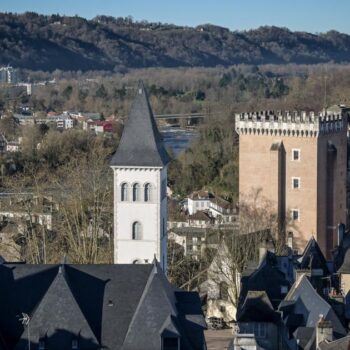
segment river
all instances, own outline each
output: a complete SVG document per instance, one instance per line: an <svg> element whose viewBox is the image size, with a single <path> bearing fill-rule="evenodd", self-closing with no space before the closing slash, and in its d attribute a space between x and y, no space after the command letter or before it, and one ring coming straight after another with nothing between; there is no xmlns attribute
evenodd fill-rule
<svg viewBox="0 0 350 350"><path fill-rule="evenodd" d="M170 148L173 152L176 157L183 151L188 148L195 138L197 134L196 130L189 129L185 129L177 127L160 127L160 131L163 137L164 144L166 148Z"/></svg>

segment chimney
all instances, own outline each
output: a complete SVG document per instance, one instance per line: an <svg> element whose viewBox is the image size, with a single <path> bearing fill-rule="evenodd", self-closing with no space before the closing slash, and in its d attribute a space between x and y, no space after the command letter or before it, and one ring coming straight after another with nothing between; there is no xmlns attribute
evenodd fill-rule
<svg viewBox="0 0 350 350"><path fill-rule="evenodd" d="M275 253L275 248L272 241L270 240L265 240L259 247L259 262L261 262L264 258L267 252Z"/></svg>
<svg viewBox="0 0 350 350"><path fill-rule="evenodd" d="M317 324L316 333L316 345L317 349L319 349L319 345L322 341L326 341L329 342L333 341L333 329L332 322L330 321L326 321L323 316L324 315L320 315L320 319Z"/></svg>
<svg viewBox="0 0 350 350"><path fill-rule="evenodd" d="M259 263L264 259L267 252L267 248L265 244L264 244L260 246L259 249Z"/></svg>

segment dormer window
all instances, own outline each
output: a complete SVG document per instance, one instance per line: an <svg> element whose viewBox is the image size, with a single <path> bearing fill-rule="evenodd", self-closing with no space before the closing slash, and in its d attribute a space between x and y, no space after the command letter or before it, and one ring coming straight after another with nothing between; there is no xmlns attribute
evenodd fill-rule
<svg viewBox="0 0 350 350"><path fill-rule="evenodd" d="M45 340L41 339L40 341L39 339L39 344L38 349L41 350L45 350L46 349L45 344Z"/></svg>
<svg viewBox="0 0 350 350"><path fill-rule="evenodd" d="M162 350L178 350L180 349L179 344L179 338L175 337L164 337L163 339Z"/></svg>
<svg viewBox="0 0 350 350"><path fill-rule="evenodd" d="M79 349L78 342L78 340L77 339L73 339L72 342L72 350L76 350Z"/></svg>

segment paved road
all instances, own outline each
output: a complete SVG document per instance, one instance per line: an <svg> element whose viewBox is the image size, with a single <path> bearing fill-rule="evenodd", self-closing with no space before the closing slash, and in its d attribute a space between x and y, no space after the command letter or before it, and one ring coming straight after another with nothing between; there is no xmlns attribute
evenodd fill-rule
<svg viewBox="0 0 350 350"><path fill-rule="evenodd" d="M224 350L228 349L229 342L230 342L233 336L232 333L232 329L227 329L223 330L209 330L205 331L205 336L208 350Z"/></svg>

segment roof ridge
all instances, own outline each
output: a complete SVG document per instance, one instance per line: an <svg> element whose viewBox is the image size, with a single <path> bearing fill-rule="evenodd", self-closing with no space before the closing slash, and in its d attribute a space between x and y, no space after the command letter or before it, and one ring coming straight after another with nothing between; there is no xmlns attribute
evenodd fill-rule
<svg viewBox="0 0 350 350"><path fill-rule="evenodd" d="M155 264L152 269L148 280L144 289L141 297L134 313L132 318L130 322L122 344L121 349L123 349L125 342L128 338L128 337L132 330L132 327L139 315L139 312L144 303L144 301L146 298L149 290L152 284L152 283L156 277L159 277L159 269L160 267ZM176 308L174 309L172 304L168 297L168 296L166 292L162 287L162 291L168 301L168 302L172 309L176 312ZM160 279L160 284L161 282L163 286L163 282Z"/></svg>
<svg viewBox="0 0 350 350"><path fill-rule="evenodd" d="M113 166L150 166L163 167L171 160L164 147L162 138L157 126L149 101L148 95L141 80L138 85L137 92L129 112L129 116L121 137L117 150L113 156L110 165Z"/></svg>
<svg viewBox="0 0 350 350"><path fill-rule="evenodd" d="M62 291L58 294L61 296L63 295L62 290L69 295L74 307L78 309L83 320L84 320L89 332L92 337L91 341L92 340L99 344L99 342L91 328L82 311L77 301L74 296L74 294L71 289L65 275L65 270L63 265L59 265L57 273L55 277L46 291L44 295L33 312L31 316L31 322L30 320L31 328L35 321L41 308L44 308L51 303L50 299L51 293L55 293L57 286L61 286ZM47 327L49 330L49 325L42 325L42 327ZM26 330L24 330L21 336L22 339L23 334L26 334ZM67 298L64 299L67 300Z"/></svg>

